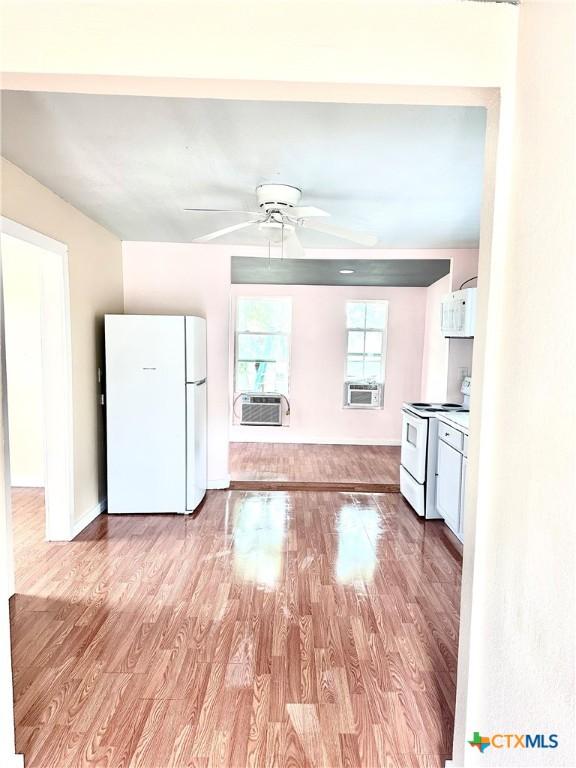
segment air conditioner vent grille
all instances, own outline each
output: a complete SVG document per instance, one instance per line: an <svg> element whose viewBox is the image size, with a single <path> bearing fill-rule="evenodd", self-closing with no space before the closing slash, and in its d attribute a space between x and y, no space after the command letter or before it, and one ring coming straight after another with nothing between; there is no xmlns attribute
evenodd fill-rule
<svg viewBox="0 0 576 768"><path fill-rule="evenodd" d="M382 384L373 382L359 383L346 382L345 386L344 401L344 406L350 408L382 408L382 403L383 388Z"/></svg>
<svg viewBox="0 0 576 768"><path fill-rule="evenodd" d="M245 425L276 426L282 426L282 400L280 396L263 394L265 395L244 395L242 400L241 409L241 424Z"/></svg>
<svg viewBox="0 0 576 768"><path fill-rule="evenodd" d="M372 405L372 392L369 390L356 390L352 389L350 393L350 404L357 405Z"/></svg>
<svg viewBox="0 0 576 768"><path fill-rule="evenodd" d="M378 390L379 386L378 384L355 384L351 383L348 385L351 390L360 390L364 391L369 390Z"/></svg>

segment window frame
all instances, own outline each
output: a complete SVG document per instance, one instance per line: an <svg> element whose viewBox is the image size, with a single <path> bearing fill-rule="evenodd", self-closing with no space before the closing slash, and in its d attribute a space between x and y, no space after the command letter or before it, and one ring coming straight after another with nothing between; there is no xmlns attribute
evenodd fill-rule
<svg viewBox="0 0 576 768"><path fill-rule="evenodd" d="M348 375L348 357L355 355L362 360L364 371L367 353L365 352L366 344L366 334L370 332L377 332L381 334L382 340L380 356L380 376L375 381L383 390L386 378L386 365L388 333L389 299L345 299L344 312L345 328L344 384L369 380L368 376L356 377L352 377ZM357 327L348 327L348 304L379 304L385 306L385 320L383 329L365 325L363 328ZM350 332L362 332L364 335L364 353L349 353L349 336Z"/></svg>
<svg viewBox="0 0 576 768"><path fill-rule="evenodd" d="M246 391L253 392L257 390L247 390L239 389L237 385L237 366L239 362L255 363L259 361L254 359L239 358L239 336L266 336L283 337L286 339L287 355L287 380L286 392L279 392L279 390L274 390L274 392L288 396L290 391L291 357L292 315L293 303L292 296L243 296L238 295L235 299L234 314L234 340L233 363L233 390L235 395L239 394ZM241 300L248 301L285 301L289 304L290 332L278 331L242 331L238 329L238 318L239 304ZM278 361L260 361L261 362L279 362ZM263 394L267 390L262 390Z"/></svg>

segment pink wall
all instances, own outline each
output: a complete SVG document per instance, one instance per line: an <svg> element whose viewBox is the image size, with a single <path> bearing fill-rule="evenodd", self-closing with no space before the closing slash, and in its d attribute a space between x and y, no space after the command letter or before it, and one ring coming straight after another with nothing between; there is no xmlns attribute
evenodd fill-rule
<svg viewBox="0 0 576 768"><path fill-rule="evenodd" d="M460 402L462 397L460 391L463 368L467 369L470 376L472 372L472 363L474 342L470 339L449 339L447 387L447 399L451 402ZM452 291L458 290L461 284L468 279L478 275L478 251L462 251L453 261L451 273L452 281ZM475 287L476 281L469 283L466 287Z"/></svg>
<svg viewBox="0 0 576 768"><path fill-rule="evenodd" d="M422 370L421 401L445 402L447 391L448 365L448 358L449 346L440 329L440 308L442 296L451 291L451 276L447 275L426 288L426 307Z"/></svg>
<svg viewBox="0 0 576 768"><path fill-rule="evenodd" d="M292 312L290 391L291 413L289 426L278 428L231 426L230 440L252 441L366 444L397 444L401 433L401 408L403 400L416 400L420 397L426 292L426 288L390 288L305 286L232 285L232 296L292 296ZM387 352L383 410L353 410L343 408L343 393L346 353L345 302L354 299L377 299L389 301Z"/></svg>
<svg viewBox="0 0 576 768"><path fill-rule="evenodd" d="M441 401L460 402L462 397L460 392L462 369L467 369L472 374L473 339L445 339L440 332L440 308L442 295L458 289L462 282L478 274L478 251L470 249L452 250L452 264L450 274L439 280L427 288L426 307L426 319L423 352L421 399L425 401ZM476 284L471 282L470 288Z"/></svg>
<svg viewBox="0 0 576 768"><path fill-rule="evenodd" d="M126 313L182 314L197 315L207 318L208 430L208 479L211 487L225 487L229 482L228 463L228 435L229 417L228 374L230 259L230 247L201 245L125 242L123 246L124 301Z"/></svg>
<svg viewBox="0 0 576 768"><path fill-rule="evenodd" d="M123 246L124 298L126 313L197 314L206 317L208 328L208 425L209 429L208 476L211 487L225 486L228 481L228 447L229 433L235 439L248 439L254 429L230 425L231 352L230 335L231 295L253 294L272 295L285 293L294 296L291 383L292 416L290 428L258 429L257 438L287 441L398 442L400 435L400 411L403 400L420 399L421 393L428 288L353 288L290 286L230 286L231 255L258 255L263 249L214 245L126 242ZM383 298L390 301L384 409L380 411L351 411L342 409L344 360L344 301L354 298ZM382 250L340 250L314 250L314 258L451 258L455 252L448 250L404 251ZM429 364L436 353L428 349Z"/></svg>

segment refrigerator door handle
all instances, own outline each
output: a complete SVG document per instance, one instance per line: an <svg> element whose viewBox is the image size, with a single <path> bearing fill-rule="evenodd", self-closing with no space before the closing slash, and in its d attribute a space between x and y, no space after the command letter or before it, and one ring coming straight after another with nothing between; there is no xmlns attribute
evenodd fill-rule
<svg viewBox="0 0 576 768"><path fill-rule="evenodd" d="M187 473L186 478L186 493L187 499L186 508L188 512L193 511L198 506L205 494L207 482L206 469L206 386L198 388L191 383L187 386L186 399L187 403L186 410L186 425L187 435L186 458Z"/></svg>

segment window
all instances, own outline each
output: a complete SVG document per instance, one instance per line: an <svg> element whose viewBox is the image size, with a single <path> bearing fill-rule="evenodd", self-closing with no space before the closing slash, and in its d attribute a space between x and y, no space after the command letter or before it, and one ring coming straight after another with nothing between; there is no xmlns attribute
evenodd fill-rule
<svg viewBox="0 0 576 768"><path fill-rule="evenodd" d="M360 302L354 301L346 303L347 338L346 380L366 380L382 383L384 379L384 366L386 347L386 333L388 309L388 301L372 301Z"/></svg>
<svg viewBox="0 0 576 768"><path fill-rule="evenodd" d="M291 299L283 297L279 298L255 298L239 297L237 301L236 315L235 362L235 392L277 392L287 395L288 391L291 314Z"/></svg>

